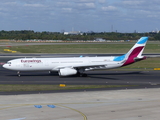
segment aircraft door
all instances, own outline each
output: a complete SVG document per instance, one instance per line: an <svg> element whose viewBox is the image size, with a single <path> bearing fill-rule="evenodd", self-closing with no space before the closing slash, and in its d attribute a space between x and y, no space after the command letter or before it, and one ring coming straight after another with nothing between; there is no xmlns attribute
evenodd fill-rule
<svg viewBox="0 0 160 120"><path fill-rule="evenodd" d="M49 65L49 61L45 61L44 65L46 66L44 67L48 67Z"/></svg>

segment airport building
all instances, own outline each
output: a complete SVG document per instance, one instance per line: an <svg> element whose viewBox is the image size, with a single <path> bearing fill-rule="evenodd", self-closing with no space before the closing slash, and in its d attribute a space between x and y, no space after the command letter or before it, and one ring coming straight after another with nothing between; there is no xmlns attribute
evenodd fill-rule
<svg viewBox="0 0 160 120"><path fill-rule="evenodd" d="M64 32L64 35L83 35L83 33L79 31L73 31L69 32Z"/></svg>

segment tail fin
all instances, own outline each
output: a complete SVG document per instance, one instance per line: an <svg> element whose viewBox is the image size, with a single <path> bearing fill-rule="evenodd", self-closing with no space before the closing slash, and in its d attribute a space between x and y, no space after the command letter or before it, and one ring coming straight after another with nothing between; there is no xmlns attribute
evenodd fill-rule
<svg viewBox="0 0 160 120"><path fill-rule="evenodd" d="M128 52L128 53L122 56L120 56L114 59L116 60L113 61L118 61L123 59L123 65L121 66L125 66L141 60L146 59L146 58L147 57L143 56L142 55L143 52L148 39L148 37L141 37L138 41Z"/></svg>
<svg viewBox="0 0 160 120"><path fill-rule="evenodd" d="M142 54L143 52L148 39L148 37L141 37L135 45L130 49L126 55L126 59L125 57L126 61L123 65L123 66L136 62L147 58L144 56L142 56Z"/></svg>

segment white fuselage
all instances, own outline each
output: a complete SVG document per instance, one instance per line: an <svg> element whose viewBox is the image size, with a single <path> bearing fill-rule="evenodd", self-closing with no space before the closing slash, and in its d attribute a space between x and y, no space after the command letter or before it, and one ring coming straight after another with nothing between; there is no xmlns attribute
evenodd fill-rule
<svg viewBox="0 0 160 120"><path fill-rule="evenodd" d="M3 67L11 70L22 71L31 71L40 70L53 71L57 71L62 68L73 68L71 67L78 68L85 68L84 71L98 69L107 69L114 68L122 66L121 60L121 62L113 61L114 57L72 57L70 58L28 58L16 59L9 61L4 65L3 66Z"/></svg>

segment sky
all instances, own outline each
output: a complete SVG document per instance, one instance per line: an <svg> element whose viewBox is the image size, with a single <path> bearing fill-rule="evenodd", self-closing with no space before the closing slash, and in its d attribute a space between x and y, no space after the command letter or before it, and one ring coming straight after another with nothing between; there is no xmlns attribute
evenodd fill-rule
<svg viewBox="0 0 160 120"><path fill-rule="evenodd" d="M0 0L0 30L4 30L8 31L13 30L33 30L39 32L46 31L53 32L70 31L74 30L75 31L81 31L85 32L89 31L100 32L135 32L133 31L140 32L149 32L155 30L160 30L160 0Z"/></svg>

